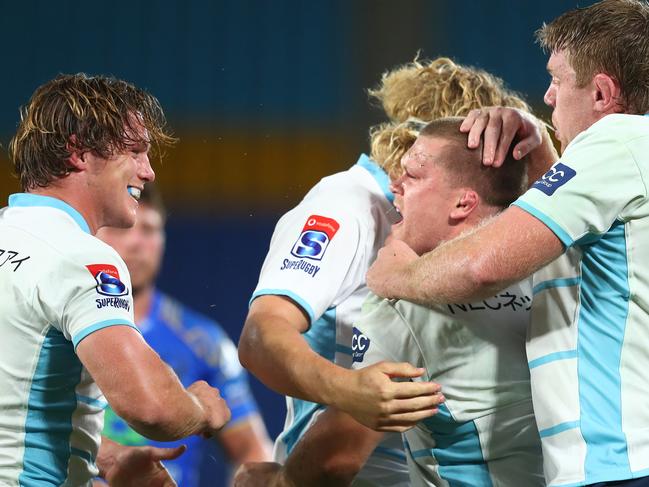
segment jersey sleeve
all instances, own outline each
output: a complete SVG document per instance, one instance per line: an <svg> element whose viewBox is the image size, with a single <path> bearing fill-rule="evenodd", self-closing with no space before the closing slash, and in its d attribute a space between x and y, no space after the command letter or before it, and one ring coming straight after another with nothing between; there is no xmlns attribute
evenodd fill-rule
<svg viewBox="0 0 649 487"><path fill-rule="evenodd" d="M354 325L351 345L352 353L352 369L358 369L363 368L381 361L408 362L416 366L421 366L422 360L418 345L403 317L395 307L393 302L370 293L364 303L359 321Z"/></svg>
<svg viewBox="0 0 649 487"><path fill-rule="evenodd" d="M571 143L560 160L513 204L536 217L548 226L568 248L581 239L585 242L595 240L610 229L616 220L625 221L638 205L646 201L647 193L633 149L617 135L619 129L611 126L615 122L620 123L619 119L604 119L581 134Z"/></svg>
<svg viewBox="0 0 649 487"><path fill-rule="evenodd" d="M135 328L133 313L133 301L130 277L124 262L114 253L100 247L95 251L86 252L83 257L63 258L46 272L44 277L37 286L36 299L53 326L59 329L68 340L72 341L75 347L87 336L96 331L110 326L125 325Z"/></svg>
<svg viewBox="0 0 649 487"><path fill-rule="evenodd" d="M302 204L281 217L276 227L271 240L270 248L262 268L259 281L252 299L262 295L280 295L289 297L299 305L309 316L312 324L330 307L343 299L357 287L357 283L345 284L347 277L355 268L353 264L355 258L359 258L362 251L360 247L360 225L349 210L343 211L333 205Z"/></svg>

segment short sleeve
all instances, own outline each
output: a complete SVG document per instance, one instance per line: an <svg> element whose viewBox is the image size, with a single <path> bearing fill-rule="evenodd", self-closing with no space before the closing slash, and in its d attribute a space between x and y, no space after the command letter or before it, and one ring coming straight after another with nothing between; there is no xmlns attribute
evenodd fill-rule
<svg viewBox="0 0 649 487"><path fill-rule="evenodd" d="M360 225L349 211L343 211L333 205L304 204L303 203L283 216L278 223L272 237L270 247L261 271L259 281L252 299L262 295L281 295L289 297L302 307L309 316L312 323L316 320L330 307L343 299L357 287L358 283L345 284L348 275L355 268L352 264L362 251L360 247Z"/></svg>
<svg viewBox="0 0 649 487"><path fill-rule="evenodd" d="M100 248L97 252L90 251L82 258L69 258L63 257L45 273L44 278L38 283L35 298L46 316L54 327L60 330L67 339L73 342L75 348L83 338L96 331L110 326L125 325L138 329L134 324L132 291L129 275L125 265L117 255Z"/></svg>
<svg viewBox="0 0 649 487"><path fill-rule="evenodd" d="M422 361L420 352L413 335L399 312L391 300L384 299L370 293L364 303L359 321L354 325L351 345L352 353L352 369L359 369L383 361L408 362L416 366L421 366Z"/></svg>
<svg viewBox="0 0 649 487"><path fill-rule="evenodd" d="M636 122L638 117L631 119L608 116L574 139L560 160L525 193L514 204L539 219L548 226L568 248L581 238L585 242L596 239L607 231L617 219L623 221L633 216L633 211L645 202L647 195L642 173L636 155L649 152L649 133L643 137L635 137L620 133L620 124Z"/></svg>

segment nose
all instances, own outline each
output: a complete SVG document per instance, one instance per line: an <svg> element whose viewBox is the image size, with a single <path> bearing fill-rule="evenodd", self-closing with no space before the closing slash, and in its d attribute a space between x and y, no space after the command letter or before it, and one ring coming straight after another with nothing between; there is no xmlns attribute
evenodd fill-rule
<svg viewBox="0 0 649 487"><path fill-rule="evenodd" d="M155 173L150 163L150 160L147 153L141 155L138 165L138 177L142 180L146 182L153 182L155 179Z"/></svg>
<svg viewBox="0 0 649 487"><path fill-rule="evenodd" d="M397 194L401 194L402 192L402 184L404 176L402 175L392 180L391 180L389 188L392 193L396 195Z"/></svg>
<svg viewBox="0 0 649 487"><path fill-rule="evenodd" d="M544 103L549 106L554 108L555 104L556 96L556 94L554 89L551 84L546 91L543 98L544 99Z"/></svg>

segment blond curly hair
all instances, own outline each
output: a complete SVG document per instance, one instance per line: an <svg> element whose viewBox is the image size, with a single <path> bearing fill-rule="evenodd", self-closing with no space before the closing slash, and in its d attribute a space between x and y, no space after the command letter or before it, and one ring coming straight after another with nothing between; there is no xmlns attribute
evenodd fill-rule
<svg viewBox="0 0 649 487"><path fill-rule="evenodd" d="M467 115L470 110L490 106L506 106L521 109L531 113L531 109L521 96L505 87L503 80L481 69L458 64L448 58L442 57L430 61L418 59L383 74L381 81L376 88L368 90L369 95L380 104L391 121L370 128L371 156L390 176L397 176L400 172L399 164L401 157L410 147L418 135L417 123L426 123L438 118Z"/></svg>

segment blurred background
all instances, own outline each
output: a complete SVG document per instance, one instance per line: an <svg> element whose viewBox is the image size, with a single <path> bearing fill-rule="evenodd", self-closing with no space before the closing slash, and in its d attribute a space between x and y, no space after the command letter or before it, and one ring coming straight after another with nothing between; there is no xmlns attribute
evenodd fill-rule
<svg viewBox="0 0 649 487"><path fill-rule="evenodd" d="M360 152L368 151L368 127L383 120L380 110L370 105L365 90L376 85L385 70L412 60L419 51L424 59L444 55L461 63L478 66L505 79L510 88L522 93L535 110L549 120L549 113L541 101L549 78L545 70L546 57L534 43L533 31L569 8L590 5L593 1L547 0L543 2L420 0L195 0L31 1L3 1L0 22L3 73L0 94L0 200L19 190L5 151L19 119L18 109L39 85L60 73L80 72L110 74L130 81L158 96L180 143L153 166L169 210L167 250L159 287L195 309L219 321L236 342L276 220L291 207L323 176L352 166ZM253 389L272 437L282 429L284 400L253 380Z"/></svg>

